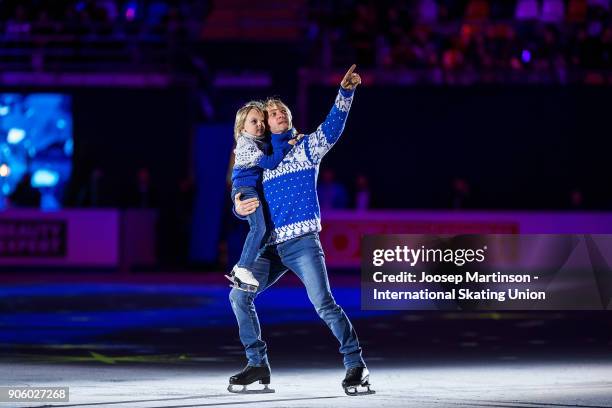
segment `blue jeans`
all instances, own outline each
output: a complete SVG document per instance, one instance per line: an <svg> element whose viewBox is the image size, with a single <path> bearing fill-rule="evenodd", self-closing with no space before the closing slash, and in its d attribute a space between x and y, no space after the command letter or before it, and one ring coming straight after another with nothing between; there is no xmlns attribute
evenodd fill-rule
<svg viewBox="0 0 612 408"><path fill-rule="evenodd" d="M236 194L241 193L240 199L243 200L250 198L258 198L260 201L260 205L255 212L247 216L250 229L246 237L241 256L237 264L239 266L247 269L252 272L254 263L259 251L264 244L266 237L266 224L262 205L261 204L262 200L255 187L244 186L232 189L231 195L233 201Z"/></svg>
<svg viewBox="0 0 612 408"><path fill-rule="evenodd" d="M304 284L307 294L317 313L330 329L341 345L339 350L343 357L343 363L346 368L365 366L361 353L361 348L355 331L351 323L341 307L337 305L331 293L324 259L324 255L317 233L310 233L282 243L273 245L267 245L256 260L252 272L260 284L257 292L253 293L232 289L229 296L231 305L238 322L240 339L245 349L249 365L256 366L268 366L266 343L262 339L260 326L254 303L256 296L271 286L290 268Z"/></svg>

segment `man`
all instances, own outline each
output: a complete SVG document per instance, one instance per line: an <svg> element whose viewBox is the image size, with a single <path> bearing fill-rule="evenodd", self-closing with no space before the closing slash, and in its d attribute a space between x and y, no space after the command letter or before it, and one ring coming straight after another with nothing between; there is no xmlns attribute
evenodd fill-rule
<svg viewBox="0 0 612 408"><path fill-rule="evenodd" d="M256 294L234 289L230 293L230 301L238 322L240 338L245 348L248 364L244 370L230 378L229 392L233 392L232 385L244 385L242 392L246 392L246 385L259 381L266 386L261 392L272 392L267 386L270 382L270 372L265 343L262 339L258 318L254 305L254 297L273 284L290 268L305 285L308 296L319 315L325 322L339 341L344 364L347 370L342 385L348 395L373 393L369 388L369 373L361 354L361 349L355 330L343 310L336 303L331 293L322 248L317 234L321 229L319 208L316 190L316 180L321 159L338 140L344 128L355 90L362 81L352 65L341 82L341 88L333 106L325 121L315 131L299 140L275 169L263 171L263 190L270 217L270 241L261 251L255 263L253 274L260 284ZM274 134L287 133L287 137L293 137L291 112L283 102L277 99L270 99L266 103L268 129ZM259 203L256 198L242 201L235 195L235 212L243 218L255 211ZM368 387L366 392L357 391L359 386Z"/></svg>

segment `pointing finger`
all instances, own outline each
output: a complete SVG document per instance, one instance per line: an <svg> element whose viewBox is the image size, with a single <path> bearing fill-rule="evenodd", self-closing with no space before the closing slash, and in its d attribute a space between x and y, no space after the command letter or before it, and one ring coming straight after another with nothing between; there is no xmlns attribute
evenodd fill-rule
<svg viewBox="0 0 612 408"><path fill-rule="evenodd" d="M356 64L352 64L352 65L347 72L345 76L350 76L353 72L356 67Z"/></svg>

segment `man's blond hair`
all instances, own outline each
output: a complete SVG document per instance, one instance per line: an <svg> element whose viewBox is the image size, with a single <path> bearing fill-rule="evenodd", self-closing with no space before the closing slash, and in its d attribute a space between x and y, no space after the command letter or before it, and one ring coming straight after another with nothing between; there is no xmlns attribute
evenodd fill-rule
<svg viewBox="0 0 612 408"><path fill-rule="evenodd" d="M264 109L267 111L272 108L275 107L284 109L287 112L288 126L289 129L293 128L292 119L292 114L290 110L286 104L279 99L274 97L270 97L264 101Z"/></svg>
<svg viewBox="0 0 612 408"><path fill-rule="evenodd" d="M237 111L235 119L234 130L234 137L236 141L241 133L242 129L244 129L245 125L246 118L251 110L255 110L260 113L264 118L264 122L266 117L266 113L264 105L261 101L254 100L246 103Z"/></svg>

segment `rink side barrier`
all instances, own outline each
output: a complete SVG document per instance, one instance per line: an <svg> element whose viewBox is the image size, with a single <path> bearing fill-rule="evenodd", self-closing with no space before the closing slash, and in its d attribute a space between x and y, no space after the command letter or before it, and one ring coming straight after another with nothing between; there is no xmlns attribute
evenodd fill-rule
<svg viewBox="0 0 612 408"><path fill-rule="evenodd" d="M345 268L359 268L361 257L360 241L362 236L376 234L612 234L612 213L606 212L526 212L465 211L355 211L322 210L321 216L323 229L320 235L328 267Z"/></svg>
<svg viewBox="0 0 612 408"><path fill-rule="evenodd" d="M79 209L70 209L46 212L32 209L16 209L0 212L0 267L70 267L115 268L128 271L131 266L152 265L156 262L155 251L156 238L155 227L158 215L155 210Z"/></svg>

